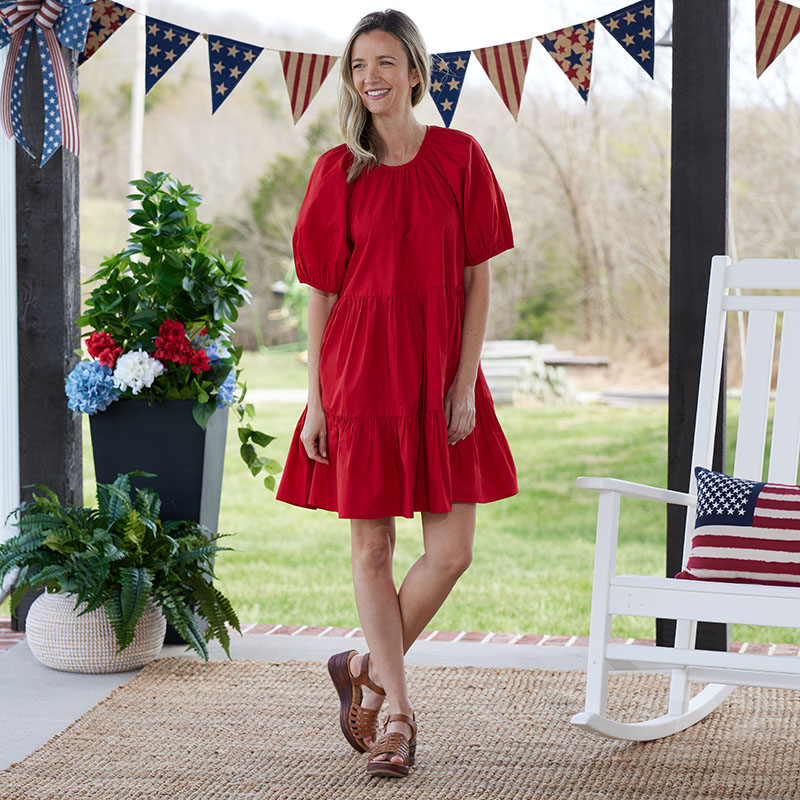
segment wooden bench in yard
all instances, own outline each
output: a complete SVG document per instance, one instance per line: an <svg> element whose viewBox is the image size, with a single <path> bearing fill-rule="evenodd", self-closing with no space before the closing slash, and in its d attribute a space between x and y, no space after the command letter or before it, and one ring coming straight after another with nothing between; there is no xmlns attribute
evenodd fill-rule
<svg viewBox="0 0 800 800"><path fill-rule="evenodd" d="M608 367L609 358L594 356L579 356L569 351L559 351L553 344L543 344L533 340L491 340L484 343L481 358L482 368L494 400L495 404L527 405L536 403L567 402L575 398L563 368Z"/></svg>

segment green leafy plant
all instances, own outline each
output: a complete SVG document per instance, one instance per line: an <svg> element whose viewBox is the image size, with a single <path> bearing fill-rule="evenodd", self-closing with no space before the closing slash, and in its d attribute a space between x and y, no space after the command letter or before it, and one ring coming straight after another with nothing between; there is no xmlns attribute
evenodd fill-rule
<svg viewBox="0 0 800 800"><path fill-rule="evenodd" d="M272 490L282 465L258 452L275 438L253 428L254 407L244 401L246 390L239 366L242 350L232 345L233 324L238 318L239 310L250 298L243 262L238 251L231 261L212 247L211 225L198 221L197 209L202 199L190 185L180 183L167 172L146 172L144 179L131 182L136 191L127 196L139 206L131 212L130 221L134 228L124 249L106 259L88 282L95 284L86 302L86 311L76 322L89 330L86 345L91 361L81 361L67 377L66 392L74 413L99 413L121 398L141 398L153 403L168 400L194 400L193 416L203 429L218 408L233 407L239 418L240 454L253 475L266 471L265 485Z"/></svg>
<svg viewBox="0 0 800 800"><path fill-rule="evenodd" d="M61 505L55 492L38 484L32 499L14 511L19 534L0 544L0 578L19 567L11 602L12 613L28 589L44 586L47 591L75 595L75 608L86 602L81 614L105 607L121 653L133 639L136 625L149 599L160 607L166 619L201 657L208 661L207 641L217 639L230 658L228 624L241 633L239 620L229 601L214 585L213 555L228 548L215 544L220 537L193 521L159 521L160 499L151 488L137 489L133 497L129 477L147 473L120 474L112 484L97 484L97 509ZM195 614L209 623L204 634L198 625Z"/></svg>

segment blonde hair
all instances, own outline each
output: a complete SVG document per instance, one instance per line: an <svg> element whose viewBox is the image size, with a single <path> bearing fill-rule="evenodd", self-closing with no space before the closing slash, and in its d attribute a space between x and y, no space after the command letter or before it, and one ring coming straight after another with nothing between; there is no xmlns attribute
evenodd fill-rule
<svg viewBox="0 0 800 800"><path fill-rule="evenodd" d="M352 182L366 169L377 165L380 154L380 143L372 125L371 114L364 106L353 82L351 61L354 42L359 35L373 31L381 31L391 34L400 41L406 53L410 72L416 69L420 82L412 88L411 101L413 107L420 103L427 91L430 83L430 59L422 35L414 22L404 13L391 9L369 13L358 22L347 41L341 61L341 78L339 94L339 112L340 124L345 141L354 158L348 172L347 181Z"/></svg>

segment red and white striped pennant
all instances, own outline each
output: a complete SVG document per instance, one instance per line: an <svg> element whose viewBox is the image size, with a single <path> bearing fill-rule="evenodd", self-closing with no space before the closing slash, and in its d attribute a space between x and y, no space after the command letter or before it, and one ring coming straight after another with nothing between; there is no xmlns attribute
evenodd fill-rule
<svg viewBox="0 0 800 800"><path fill-rule="evenodd" d="M480 62L503 101L516 121L518 117L522 92L528 65L532 42L532 38L530 39L474 50L473 53Z"/></svg>
<svg viewBox="0 0 800 800"><path fill-rule="evenodd" d="M285 51L279 51L295 124L299 121L321 86L336 61L339 57L319 54Z"/></svg>
<svg viewBox="0 0 800 800"><path fill-rule="evenodd" d="M756 71L758 78L800 31L800 9L779 0L757 0L756 7Z"/></svg>

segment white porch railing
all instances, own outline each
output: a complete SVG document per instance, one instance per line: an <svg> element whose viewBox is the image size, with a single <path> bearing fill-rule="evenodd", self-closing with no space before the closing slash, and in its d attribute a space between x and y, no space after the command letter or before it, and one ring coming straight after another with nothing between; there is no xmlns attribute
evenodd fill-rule
<svg viewBox="0 0 800 800"><path fill-rule="evenodd" d="M16 528L6 525L7 514L20 504L18 376L17 323L17 294L16 191L16 174L15 169L16 143L0 133L0 540L5 540L16 533ZM7 595L14 575L10 575L0 589L0 602ZM7 49L0 52L0 75L5 65Z"/></svg>

